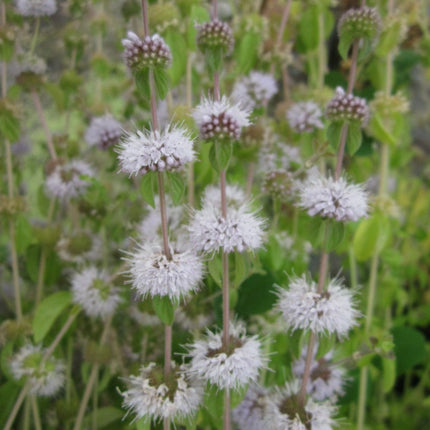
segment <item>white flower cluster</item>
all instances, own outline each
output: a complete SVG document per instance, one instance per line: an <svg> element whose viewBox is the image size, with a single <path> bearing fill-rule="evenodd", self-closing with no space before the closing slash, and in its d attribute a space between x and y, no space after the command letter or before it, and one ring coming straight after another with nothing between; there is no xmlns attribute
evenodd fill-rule
<svg viewBox="0 0 430 430"><path fill-rule="evenodd" d="M171 171L179 169L185 164L194 160L195 156L193 148L193 140L187 130L181 127L173 126L168 126L163 131L153 130L138 131L134 134L128 134L122 141L117 150L122 171L132 175L144 174L150 171Z"/></svg>
<svg viewBox="0 0 430 430"><path fill-rule="evenodd" d="M257 106L264 106L278 91L277 83L272 74L255 71L252 71L249 75L243 78L235 84L231 96L233 101L240 104L250 110Z"/></svg>
<svg viewBox="0 0 430 430"><path fill-rule="evenodd" d="M318 129L322 129L324 126L321 119L322 117L322 111L316 103L311 101L301 102L295 104L288 110L286 115L289 124L292 129L298 133L308 132L312 132Z"/></svg>
<svg viewBox="0 0 430 430"><path fill-rule="evenodd" d="M214 205L211 201L205 201L202 209L193 213L192 218L188 227L190 235L190 240L194 248L207 253L217 252L220 248L225 252L229 253L234 251L243 252L247 250L253 250L262 246L264 231L263 233L264 221L253 212L249 203L245 202L238 207L228 207L226 218L222 216L221 208L219 204Z"/></svg>
<svg viewBox="0 0 430 430"><path fill-rule="evenodd" d="M99 259L102 252L102 243L99 237L92 235L89 231L83 230L81 231L74 231L73 235L68 236L64 236L57 242L57 250L58 254L62 260L69 262L77 263L81 264L95 261Z"/></svg>
<svg viewBox="0 0 430 430"><path fill-rule="evenodd" d="M51 357L44 359L46 350L37 345L26 344L11 358L10 367L12 374L17 381L26 378L30 383L30 394L40 396L50 397L56 395L63 386L65 381L65 366L62 361L56 359Z"/></svg>
<svg viewBox="0 0 430 430"><path fill-rule="evenodd" d="M224 96L218 101L214 101L208 98L204 98L200 104L193 110L193 117L200 131L201 138L205 140L214 139L226 139L237 140L240 136L242 128L250 125L249 116L250 112L242 108L240 104L233 104Z"/></svg>
<svg viewBox="0 0 430 430"><path fill-rule="evenodd" d="M315 333L336 334L343 338L353 326L357 324L357 319L360 314L355 308L353 291L342 286L337 279L331 280L323 292L319 294L317 284L312 281L308 281L304 276L290 279L288 289L278 288L278 294L279 298L278 307L289 327L293 330L301 329L310 330Z"/></svg>
<svg viewBox="0 0 430 430"><path fill-rule="evenodd" d="M109 114L105 114L104 116L98 117L92 119L90 124L85 133L85 139L90 146L97 146L102 149L105 149L118 143L122 133L122 129L121 125L113 116Z"/></svg>
<svg viewBox="0 0 430 430"><path fill-rule="evenodd" d="M332 218L338 221L355 221L367 216L368 210L368 195L364 190L362 185L354 184L348 184L346 180L342 177L336 180L331 177L327 178L318 173L311 175L301 184L299 194L299 206L306 210L310 216L319 215L324 218Z"/></svg>
<svg viewBox="0 0 430 430"><path fill-rule="evenodd" d="M170 250L171 254L171 259L167 258L159 244L155 242L143 242L127 259L130 265L128 272L131 278L131 282L133 287L142 298L158 296L167 296L172 300L177 300L191 292L197 290L202 279L203 273L203 264L200 258L190 251L178 251L172 247Z"/></svg>
<svg viewBox="0 0 430 430"><path fill-rule="evenodd" d="M136 420L143 418L156 420L163 419L180 419L189 418L196 413L200 405L203 394L203 388L197 384L192 383L186 375L184 365L177 370L172 362L174 376L172 381L159 381L159 374L162 374L162 369L158 369L156 363L151 363L147 366L142 367L139 376L131 376L128 381L130 387L126 392L121 393L124 398L123 403L123 407L136 414Z"/></svg>
<svg viewBox="0 0 430 430"><path fill-rule="evenodd" d="M172 61L172 57L170 49L163 39L157 34L150 36L146 36L143 40L133 32L129 31L126 38L122 39L122 44L124 47L124 58L128 66L132 69L141 69L153 67L168 67Z"/></svg>
<svg viewBox="0 0 430 430"><path fill-rule="evenodd" d="M53 170L46 179L45 184L45 189L48 196L58 198L59 200L66 201L70 199L84 194L89 184L87 180L83 179L82 176L94 177L94 171L86 162L79 160L73 160L64 164L57 164Z"/></svg>
<svg viewBox="0 0 430 430"><path fill-rule="evenodd" d="M267 403L267 397L268 393L266 389L255 384L252 384L248 390L246 396L242 401L232 412L232 418L237 425L239 430L261 430L268 427L266 425L266 420L265 416Z"/></svg>
<svg viewBox="0 0 430 430"><path fill-rule="evenodd" d="M28 74L43 75L46 73L47 67L45 60L33 54L26 53L18 56L16 61L11 64L11 72L12 76L16 79L23 74Z"/></svg>
<svg viewBox="0 0 430 430"><path fill-rule="evenodd" d="M297 397L299 390L299 384L297 380L287 384L280 390L269 396L266 408L266 428L273 430L305 430L309 429L316 430L332 430L336 424L332 417L335 412L336 408L327 402L321 403L317 403L309 398L303 408L299 405Z"/></svg>
<svg viewBox="0 0 430 430"><path fill-rule="evenodd" d="M40 16L47 16L52 15L56 12L57 8L56 1L54 0L14 0L18 11L22 16L31 16L35 17Z"/></svg>
<svg viewBox="0 0 430 430"><path fill-rule="evenodd" d="M71 281L73 297L73 301L81 306L89 317L98 317L105 318L113 313L121 301L120 297L116 288L112 286L108 275L105 271L99 270L95 267L91 266L73 274Z"/></svg>
<svg viewBox="0 0 430 430"><path fill-rule="evenodd" d="M345 374L345 370L339 366L332 363L332 359L333 355L332 351L329 352L321 358L316 361L315 357L318 350L318 345L315 345L313 352L313 356L311 364L310 376L307 387L307 392L314 400L319 401L328 400L335 401L337 397L344 395ZM301 380L304 374L305 364L307 353L307 346L302 351L300 358L294 362L292 366L293 374L297 379Z"/></svg>
<svg viewBox="0 0 430 430"><path fill-rule="evenodd" d="M232 389L236 390L251 382L255 382L258 376L260 369L266 366L267 361L264 357L261 351L261 345L256 336L247 337L244 328L240 325L230 325L230 342L225 352L222 343L222 333L213 333L208 331L205 339L197 340L190 346L189 355L191 359L189 370L190 375L198 379L214 385L221 389Z"/></svg>

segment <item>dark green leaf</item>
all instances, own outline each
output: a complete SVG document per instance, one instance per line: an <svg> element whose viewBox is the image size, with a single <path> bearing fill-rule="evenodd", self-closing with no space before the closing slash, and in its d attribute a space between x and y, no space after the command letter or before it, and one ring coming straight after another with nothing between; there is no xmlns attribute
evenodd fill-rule
<svg viewBox="0 0 430 430"><path fill-rule="evenodd" d="M361 145L362 139L362 133L361 129L360 124L356 123L350 123L348 127L348 130L346 144L346 148L347 152L351 155L355 154L357 152Z"/></svg>
<svg viewBox="0 0 430 430"><path fill-rule="evenodd" d="M318 44L319 35L318 14L319 14L318 9L316 5L311 5L304 10L300 17L299 26L299 37L305 48L305 52L311 51L317 48Z"/></svg>
<svg viewBox="0 0 430 430"><path fill-rule="evenodd" d="M254 66L257 60L259 47L261 40L261 36L255 33L251 32L250 33L246 33L244 37L240 40L237 55L237 59L238 69L239 73L243 74L247 74Z"/></svg>
<svg viewBox="0 0 430 430"><path fill-rule="evenodd" d="M338 148L340 139L341 131L343 126L343 122L331 122L327 129L327 138L331 147L335 150Z"/></svg>
<svg viewBox="0 0 430 430"><path fill-rule="evenodd" d="M185 183L181 175L177 173L170 172L166 172L169 194L172 199L174 205L178 205L183 197L185 190Z"/></svg>
<svg viewBox="0 0 430 430"><path fill-rule="evenodd" d="M215 72L222 70L224 53L222 49L218 48L214 48L212 49L207 49L205 53L205 60L209 71L212 76Z"/></svg>
<svg viewBox="0 0 430 430"><path fill-rule="evenodd" d="M22 254L26 249L33 241L33 231L31 225L28 220L23 214L19 214L16 218L15 225L15 236L16 246L18 254Z"/></svg>
<svg viewBox="0 0 430 430"><path fill-rule="evenodd" d="M155 195L156 185L156 175L158 175L154 172L148 172L142 177L141 184L141 192L144 200L153 208L155 208L154 193Z"/></svg>
<svg viewBox="0 0 430 430"><path fill-rule="evenodd" d="M222 264L221 259L219 254L217 254L213 256L213 257L208 263L208 267L209 273L215 282L219 287L222 287Z"/></svg>
<svg viewBox="0 0 430 430"><path fill-rule="evenodd" d="M143 70L139 70L134 73L134 75L136 86L140 94L144 97L148 99L150 98L150 91L149 76L149 72L148 68Z"/></svg>
<svg viewBox="0 0 430 430"><path fill-rule="evenodd" d="M42 341L53 325L55 321L71 303L72 299L72 294L68 291L59 291L45 298L39 305L36 310L32 325L33 329L34 339L36 343Z"/></svg>
<svg viewBox="0 0 430 430"><path fill-rule="evenodd" d="M417 330L411 327L403 326L397 326L392 329L393 339L395 345L394 350L396 357L396 363L397 375L400 375L411 369L416 365L424 361L426 357L426 344L424 336Z"/></svg>
<svg viewBox="0 0 430 430"><path fill-rule="evenodd" d="M167 325L172 325L174 319L174 315L177 304L172 303L171 299L167 296L154 296L152 299L153 307L155 312L162 322Z"/></svg>
<svg viewBox="0 0 430 430"><path fill-rule="evenodd" d="M383 373L382 384L383 392L388 393L394 386L396 379L396 360L390 358L386 358L382 357L382 367Z"/></svg>
<svg viewBox="0 0 430 430"><path fill-rule="evenodd" d="M155 88L157 94L159 98L159 99L163 100L166 96L168 92L169 88L168 81L168 75L166 70L162 68L156 68L153 72Z"/></svg>
<svg viewBox="0 0 430 430"><path fill-rule="evenodd" d="M18 140L20 135L20 125L19 121L13 114L10 110L6 109L2 109L0 113L0 133L3 137L11 142L14 142Z"/></svg>
<svg viewBox="0 0 430 430"><path fill-rule="evenodd" d="M172 54L172 62L171 66L168 71L169 76L173 87L178 84L185 73L186 69L187 57L187 48L186 43L182 35L179 31L170 30L165 37L166 42L169 46L171 50Z"/></svg>
<svg viewBox="0 0 430 430"><path fill-rule="evenodd" d="M348 53L351 46L354 40L354 36L353 36L349 34L345 34L340 38L339 42L338 49L341 56L345 61L348 57Z"/></svg>
<svg viewBox="0 0 430 430"><path fill-rule="evenodd" d="M97 429L101 429L113 423L122 419L125 413L120 409L116 408L112 406L106 406L104 407L99 407L95 412L93 411L89 412L85 417L83 421L83 428L90 428L93 418L94 412L96 415Z"/></svg>
<svg viewBox="0 0 430 430"><path fill-rule="evenodd" d="M212 144L210 151L209 158L211 163L214 169L219 173L222 171L227 169L230 159L232 155L232 142L216 142Z"/></svg>

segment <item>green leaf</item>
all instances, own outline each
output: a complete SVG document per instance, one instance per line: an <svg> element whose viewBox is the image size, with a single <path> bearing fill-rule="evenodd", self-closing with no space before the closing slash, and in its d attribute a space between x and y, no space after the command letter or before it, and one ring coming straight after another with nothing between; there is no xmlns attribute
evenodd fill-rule
<svg viewBox="0 0 430 430"><path fill-rule="evenodd" d="M33 241L33 231L31 225L28 220L23 214L19 214L16 219L15 224L15 236L16 246L18 254L22 254L26 249Z"/></svg>
<svg viewBox="0 0 430 430"><path fill-rule="evenodd" d="M198 24L209 21L210 17L209 13L207 9L199 5L193 5L190 12L187 29L187 38L188 48L193 51L197 50L196 49L196 43L197 29L194 27Z"/></svg>
<svg viewBox="0 0 430 430"><path fill-rule="evenodd" d="M213 257L208 263L208 271L212 278L219 287L222 287L222 264L221 259L219 254L217 254L213 256Z"/></svg>
<svg viewBox="0 0 430 430"><path fill-rule="evenodd" d="M0 134L6 139L12 142L18 141L20 134L20 125L19 121L13 114L13 112L7 109L3 108L0 112Z"/></svg>
<svg viewBox="0 0 430 430"><path fill-rule="evenodd" d="M4 383L0 387L0 403L2 406L0 409L0 428L5 428L6 422L18 396L19 392L21 389L16 382L11 380Z"/></svg>
<svg viewBox="0 0 430 430"><path fill-rule="evenodd" d="M37 283L39 270L40 259L41 251L41 246L34 244L27 247L26 251L25 260L25 264L26 270L29 276L33 283Z"/></svg>
<svg viewBox="0 0 430 430"><path fill-rule="evenodd" d="M348 57L348 53L351 46L354 40L354 36L353 36L349 34L343 34L339 41L338 49L341 56L345 61Z"/></svg>
<svg viewBox="0 0 430 430"><path fill-rule="evenodd" d="M384 58L396 47L400 40L401 34L401 27L402 25L400 21L397 21L392 24L383 30L379 38L378 44L375 49L375 54L382 58Z"/></svg>
<svg viewBox="0 0 430 430"><path fill-rule="evenodd" d="M107 406L105 407L100 407L95 411L96 415L97 429L101 429L113 423L122 419L125 413L120 409L116 408L112 406ZM94 411L92 411L86 415L84 419L82 424L84 428L90 428L92 422Z"/></svg>
<svg viewBox="0 0 430 430"><path fill-rule="evenodd" d="M401 375L426 359L426 343L425 338L422 333L412 327L402 326L397 326L392 329L393 339L395 345L394 350L396 357L396 363L397 375Z"/></svg>
<svg viewBox="0 0 430 430"><path fill-rule="evenodd" d="M146 417L144 417L135 422L136 428L138 430L151 430L151 420Z"/></svg>
<svg viewBox="0 0 430 430"><path fill-rule="evenodd" d="M348 127L348 130L346 142L346 149L349 154L352 155L356 153L360 147L362 142L362 132L360 126L361 125L357 123L350 123Z"/></svg>
<svg viewBox="0 0 430 430"><path fill-rule="evenodd" d="M155 312L160 319L163 323L170 326L173 323L175 310L178 305L174 304L168 296L154 296L152 299L153 308Z"/></svg>
<svg viewBox="0 0 430 430"><path fill-rule="evenodd" d="M235 252L234 257L234 273L232 278L233 282L232 283L232 287L235 288L239 287L246 277L248 273L247 257L243 253Z"/></svg>
<svg viewBox="0 0 430 430"><path fill-rule="evenodd" d="M166 172L169 194L172 199L174 205L178 205L181 201L185 191L185 183L181 175L177 173L170 172Z"/></svg>
<svg viewBox="0 0 430 430"><path fill-rule="evenodd" d="M383 373L382 384L383 392L388 393L394 386L396 379L396 360L390 358L386 358L382 357L382 367Z"/></svg>
<svg viewBox="0 0 430 430"><path fill-rule="evenodd" d="M205 397L205 405L210 414L214 419L219 420L223 416L224 406L224 390L219 389L215 386L209 385L206 390Z"/></svg>
<svg viewBox="0 0 430 430"><path fill-rule="evenodd" d="M370 258L373 254L376 249L378 238L380 226L379 220L377 216L372 216L372 217L362 220L355 234L353 241L353 250L354 254L358 261L364 261Z"/></svg>
<svg viewBox="0 0 430 430"><path fill-rule="evenodd" d="M36 310L32 325L35 343L37 343L43 340L53 325L55 321L71 303L72 299L72 293L69 291L59 291L45 298L39 305Z"/></svg>
<svg viewBox="0 0 430 430"><path fill-rule="evenodd" d="M319 36L319 32L318 17L319 13L316 5L306 8L300 17L299 26L299 37L305 48L305 52L311 51L317 48L318 44Z"/></svg>
<svg viewBox="0 0 430 430"><path fill-rule="evenodd" d="M387 129L383 123L382 119L378 113L374 113L371 118L369 124L368 128L372 136L381 143L385 143L389 144L393 146L396 144L396 140L394 136Z"/></svg>
<svg viewBox="0 0 430 430"><path fill-rule="evenodd" d="M338 148L340 139L341 131L343 126L343 122L332 122L328 127L326 132L327 140L328 140L331 147L335 150Z"/></svg>
<svg viewBox="0 0 430 430"><path fill-rule="evenodd" d="M254 66L258 58L258 53L259 47L261 40L261 36L255 33L251 32L250 33L246 33L244 37L240 40L237 52L237 60L238 70L239 74L247 74Z"/></svg>
<svg viewBox="0 0 430 430"><path fill-rule="evenodd" d="M172 62L171 66L168 71L172 87L176 86L184 75L186 70L187 56L187 46L185 41L181 33L177 31L170 30L165 37L166 42L169 46L171 50L172 54Z"/></svg>
<svg viewBox="0 0 430 430"><path fill-rule="evenodd" d="M323 357L329 352L333 349L336 341L336 336L334 335L321 335L318 339L318 349L316 354L315 359L318 360Z"/></svg>
<svg viewBox="0 0 430 430"><path fill-rule="evenodd" d="M212 49L207 49L205 53L205 60L210 74L212 75L216 72L222 70L224 51L220 48L214 48Z"/></svg>
<svg viewBox="0 0 430 430"><path fill-rule="evenodd" d="M232 142L214 142L211 147L209 154L209 157L211 164L215 170L219 173L222 171L227 169L230 159L232 155Z"/></svg>
<svg viewBox="0 0 430 430"><path fill-rule="evenodd" d="M48 215L49 207L50 203L50 199L46 196L44 184L41 184L38 189L37 194L37 203L39 211L40 211L41 215L46 216Z"/></svg>
<svg viewBox="0 0 430 430"><path fill-rule="evenodd" d="M154 193L155 195L156 185L156 175L158 175L154 172L148 172L142 177L141 182L141 187L140 187L143 199L153 208L155 208Z"/></svg>
<svg viewBox="0 0 430 430"><path fill-rule="evenodd" d="M168 80L168 74L166 70L162 68L156 68L153 72L155 88L157 94L159 98L159 99L163 100L167 95L169 89Z"/></svg>
<svg viewBox="0 0 430 430"><path fill-rule="evenodd" d="M144 97L148 99L150 98L150 94L149 73L149 69L142 69L144 70L139 70L134 73L134 77L136 85L137 88L139 93Z"/></svg>
<svg viewBox="0 0 430 430"><path fill-rule="evenodd" d="M329 252L334 250L342 241L344 236L345 228L344 224L341 222L331 221L325 222L325 228L328 228L327 235L327 241L325 245L325 251ZM324 230L321 234L322 235L321 240L323 241ZM322 225L322 229L324 229L324 225Z"/></svg>
<svg viewBox="0 0 430 430"><path fill-rule="evenodd" d="M248 385L244 385L246 386L241 387L237 390L231 390L231 407L232 409L239 405L242 402L248 391Z"/></svg>

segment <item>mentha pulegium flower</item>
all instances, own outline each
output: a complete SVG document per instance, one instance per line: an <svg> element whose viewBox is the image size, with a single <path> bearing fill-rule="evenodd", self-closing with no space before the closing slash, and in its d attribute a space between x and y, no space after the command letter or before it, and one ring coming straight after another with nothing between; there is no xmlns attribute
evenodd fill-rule
<svg viewBox="0 0 430 430"><path fill-rule="evenodd" d="M232 100L249 109L252 109L257 106L264 106L278 91L277 83L272 74L255 71L253 71L248 75L235 83L231 96Z"/></svg>
<svg viewBox="0 0 430 430"><path fill-rule="evenodd" d="M318 349L318 345L315 345L313 352L313 356L311 364L311 371L307 386L307 392L314 400L319 401L328 400L332 401L344 394L345 376L345 370L332 362L333 353L331 351L316 361L315 357ZM302 351L300 358L294 362L293 361L292 368L293 374L298 380L302 380L305 367L305 363L307 354L307 346L305 346Z"/></svg>
<svg viewBox="0 0 430 430"><path fill-rule="evenodd" d="M203 273L203 264L200 258L192 252L188 251L179 251L173 248L170 249L171 255L171 259L167 258L159 244L155 242L143 242L134 252L129 254L128 260L130 267L128 272L131 279L132 286L142 298L158 296L167 296L172 300L178 300L189 293L197 290L202 279Z"/></svg>
<svg viewBox="0 0 430 430"><path fill-rule="evenodd" d="M220 101L215 101L209 98L204 98L200 104L195 108L192 115L199 129L201 138L205 140L238 140L241 134L242 128L250 125L249 116L250 112L242 108L240 104L234 104L229 101L227 97L223 96Z"/></svg>
<svg viewBox="0 0 430 430"><path fill-rule="evenodd" d="M258 376L260 369L266 366L267 361L263 355L261 349L261 344L256 336L247 337L243 326L239 325L230 325L230 341L226 351L222 344L222 332L218 333L207 332L206 338L195 341L190 347L188 355L190 356L191 360L188 371L190 375L198 379L216 386L220 389L232 389L237 390L251 382L255 382Z"/></svg>
<svg viewBox="0 0 430 430"><path fill-rule="evenodd" d="M243 205L246 201L246 195L244 190L237 185L227 184L225 190L227 207L231 207L238 208ZM221 192L218 186L209 185L205 189L202 198L202 207L209 205L221 207Z"/></svg>
<svg viewBox="0 0 430 430"><path fill-rule="evenodd" d="M267 427L265 418L267 399L267 389L252 383L245 397L242 401L232 412L232 417L239 430L261 430Z"/></svg>
<svg viewBox="0 0 430 430"><path fill-rule="evenodd" d="M59 200L66 201L77 196L83 195L89 185L88 181L82 178L84 176L94 177L93 169L85 162L80 160L73 160L62 164L58 163L46 179L45 184L45 189L48 196L58 198Z"/></svg>
<svg viewBox="0 0 430 430"><path fill-rule="evenodd" d="M85 139L87 143L91 146L97 146L102 149L106 149L111 146L117 144L122 134L122 129L121 125L113 116L109 114L105 114L104 116L98 117L92 119L90 124L85 133Z"/></svg>
<svg viewBox="0 0 430 430"><path fill-rule="evenodd" d="M10 364L10 368L14 378L18 380L27 379L30 383L30 394L40 396L44 396L48 397L56 395L63 386L65 381L65 366L62 361L50 357L44 360L44 356L47 351L38 345L25 344L11 359Z"/></svg>
<svg viewBox="0 0 430 430"><path fill-rule="evenodd" d="M331 177L327 178L319 174L312 174L301 184L299 192L299 206L306 210L310 216L314 216L318 215L324 218L331 218L340 221L355 221L367 216L368 210L368 195L364 190L362 185L356 184L350 184L342 177L336 180Z"/></svg>
<svg viewBox="0 0 430 430"><path fill-rule="evenodd" d="M79 263L79 264L91 262L98 260L102 254L102 244L100 238L85 230L75 231L70 235L64 236L57 242L57 252L61 259L68 262Z"/></svg>
<svg viewBox="0 0 430 430"><path fill-rule="evenodd" d="M336 334L340 337L344 337L352 327L357 324L357 319L360 314L355 307L354 295L354 291L346 288L342 285L338 279L331 280L323 292L319 294L317 283L304 277L294 277L289 280L288 289L278 288L278 294L279 298L278 307L289 327L293 330L302 329L311 331L315 333L328 334Z"/></svg>
<svg viewBox="0 0 430 430"><path fill-rule="evenodd" d="M91 317L98 317L105 318L110 315L113 314L121 300L117 288L113 287L110 277L104 270L100 270L93 266L91 266L73 274L71 282L73 297L73 301L81 306L87 315Z"/></svg>
<svg viewBox="0 0 430 430"><path fill-rule="evenodd" d="M340 122L357 123L362 126L364 126L368 123L369 117L369 109L365 99L348 94L341 87L337 87L335 96L331 99L327 105L325 114L328 119L334 122Z"/></svg>
<svg viewBox="0 0 430 430"><path fill-rule="evenodd" d="M124 58L128 67L132 70L142 70L152 68L167 68L170 64L172 60L171 52L169 47L161 37L157 34L150 36L146 36L143 40L133 32L129 31L126 38L122 40L122 44L124 47Z"/></svg>
<svg viewBox="0 0 430 430"><path fill-rule="evenodd" d="M14 0L18 11L22 16L32 16L36 17L41 16L47 16L52 15L56 12L57 8L56 1L54 0Z"/></svg>
<svg viewBox="0 0 430 430"><path fill-rule="evenodd" d="M340 37L346 34L352 39L365 37L366 38L373 39L378 36L381 30L381 20L377 8L365 6L357 9L351 9L344 13L340 19L338 25L338 32Z"/></svg>
<svg viewBox="0 0 430 430"><path fill-rule="evenodd" d="M213 19L212 21L197 25L196 27L198 31L197 36L197 44L202 51L204 52L211 49L221 49L224 53L228 54L232 51L234 43L233 32L228 24L217 19Z"/></svg>
<svg viewBox="0 0 430 430"><path fill-rule="evenodd" d="M318 129L322 129L324 125L321 120L322 114L321 110L317 104L311 101L305 102L299 102L293 105L287 112L286 116L289 124L292 129L298 133L308 132L312 132Z"/></svg>
<svg viewBox="0 0 430 430"><path fill-rule="evenodd" d="M127 378L129 389L121 394L123 397L123 407L136 415L135 420L142 418L156 420L169 419L174 420L191 418L197 411L202 400L203 390L201 386L195 383L187 376L184 364L178 368L172 362L172 368L170 377L168 381L164 381L162 369L154 363L150 364L141 368L140 375Z"/></svg>
<svg viewBox="0 0 430 430"><path fill-rule="evenodd" d="M184 128L177 126L169 126L161 131L155 130L145 130L134 133L128 133L117 148L118 156L121 166L122 171L132 175L144 174L150 171L174 171L179 169L185 164L194 160L195 154L193 147L193 140L189 132Z"/></svg>
<svg viewBox="0 0 430 430"><path fill-rule="evenodd" d="M266 412L265 416L267 428L274 430L310 430L331 430L336 427L336 423L332 417L337 409L327 402L321 403L317 403L310 399L308 399L303 407L298 401L297 395L301 386L297 380L290 383L286 383L284 387L276 392L269 396L265 410Z"/></svg>
<svg viewBox="0 0 430 430"><path fill-rule="evenodd" d="M248 203L244 203L237 208L233 207L227 207L227 217L223 218L220 205L207 204L200 210L194 212L188 228L190 235L190 241L195 249L208 253L216 252L221 249L225 252L229 253L234 251L243 252L247 250L253 250L262 246L264 232L263 231L265 222L253 212Z"/></svg>

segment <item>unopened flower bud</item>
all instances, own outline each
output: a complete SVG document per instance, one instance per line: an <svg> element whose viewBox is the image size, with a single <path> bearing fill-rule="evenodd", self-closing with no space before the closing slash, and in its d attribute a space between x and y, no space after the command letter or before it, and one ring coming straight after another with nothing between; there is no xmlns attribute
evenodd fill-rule
<svg viewBox="0 0 430 430"><path fill-rule="evenodd" d="M346 94L344 90L339 86L336 90L336 95L328 104L326 110L326 117L330 120L336 122L357 122L362 126L366 125L369 119L369 111L365 99L354 96L351 94Z"/></svg>
<svg viewBox="0 0 430 430"><path fill-rule="evenodd" d="M365 6L361 8L348 10L341 18L338 25L338 32L340 37L347 34L352 38L366 38L373 39L378 36L381 30L381 20L377 9Z"/></svg>
<svg viewBox="0 0 430 430"><path fill-rule="evenodd" d="M234 40L232 30L228 24L217 19L212 20L212 21L198 25L197 43L200 49L203 51L210 49L221 49L225 53L229 53L233 50Z"/></svg>

